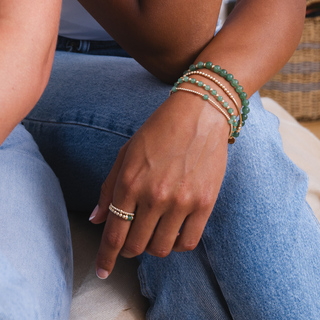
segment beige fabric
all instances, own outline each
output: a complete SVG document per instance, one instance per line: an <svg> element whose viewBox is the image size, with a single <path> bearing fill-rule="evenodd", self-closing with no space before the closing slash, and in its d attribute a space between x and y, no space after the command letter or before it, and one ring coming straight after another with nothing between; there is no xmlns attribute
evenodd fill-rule
<svg viewBox="0 0 320 320"><path fill-rule="evenodd" d="M309 187L307 196L307 200L320 221L320 140L308 130L300 125L293 117L278 104L270 98L262 98L264 108L277 116L280 121L280 126L279 130L282 137L284 151L294 163L308 174L309 178Z"/></svg>
<svg viewBox="0 0 320 320"><path fill-rule="evenodd" d="M140 293L140 289L137 274L138 262L134 259L126 259L119 257L113 272L107 280L101 280L96 277L95 272L94 260L99 246L102 230L102 226L97 226L92 224L88 221L88 217L78 216L74 214L70 214L70 221L74 255L74 284L73 297L71 309L70 320L133 320L144 319L148 304L146 299Z"/></svg>
<svg viewBox="0 0 320 320"><path fill-rule="evenodd" d="M74 250L74 265L75 272L74 289L70 320L143 320L147 307L147 302L140 293L139 284L136 273L137 269L137 262L133 259L128 259L119 258L113 273L107 280L96 279L94 268L94 260L99 244L102 228L89 223L88 218L71 215L70 219ZM265 108L279 117L280 121L280 132L282 136L284 149L288 156L301 168L309 174L310 184L307 199L320 220L320 141L314 135L304 128L291 116L287 112L271 99L263 98L263 103Z"/></svg>

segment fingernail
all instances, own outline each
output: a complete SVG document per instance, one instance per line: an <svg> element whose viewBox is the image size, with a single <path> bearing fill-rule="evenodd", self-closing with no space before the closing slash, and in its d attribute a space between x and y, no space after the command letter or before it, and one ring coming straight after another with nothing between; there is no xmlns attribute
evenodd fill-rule
<svg viewBox="0 0 320 320"><path fill-rule="evenodd" d="M95 218L96 215L99 209L99 205L97 205L94 209L89 218L89 222L90 221L94 218Z"/></svg>
<svg viewBox="0 0 320 320"><path fill-rule="evenodd" d="M103 280L107 278L109 276L109 272L103 269L100 268L96 270L96 274L98 278Z"/></svg>

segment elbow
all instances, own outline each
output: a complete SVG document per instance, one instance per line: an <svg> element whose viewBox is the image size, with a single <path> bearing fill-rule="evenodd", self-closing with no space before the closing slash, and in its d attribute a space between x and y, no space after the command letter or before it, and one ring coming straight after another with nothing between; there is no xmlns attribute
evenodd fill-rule
<svg viewBox="0 0 320 320"><path fill-rule="evenodd" d="M173 84L183 73L183 72L189 68L190 64L194 63L194 62L197 57L206 46L208 42L194 46L173 46L166 49L162 48L156 48L144 56L138 55L138 57L133 56L142 66L159 79L164 82L169 84Z"/></svg>
<svg viewBox="0 0 320 320"><path fill-rule="evenodd" d="M165 83L169 84L173 84L182 75L184 71L188 69L189 65L193 63L198 54L182 55L181 52L173 52L163 56L157 57L156 59L152 59L148 66L144 66L147 70L159 79Z"/></svg>
<svg viewBox="0 0 320 320"><path fill-rule="evenodd" d="M196 28L186 26L184 29L168 34L169 31L158 30L150 34L146 34L138 39L133 36L134 42L120 43L126 51L146 69L160 80L166 83L173 84L182 74L195 60L199 55L212 40L214 37L215 29L215 25L211 24L205 27L202 32L195 32Z"/></svg>

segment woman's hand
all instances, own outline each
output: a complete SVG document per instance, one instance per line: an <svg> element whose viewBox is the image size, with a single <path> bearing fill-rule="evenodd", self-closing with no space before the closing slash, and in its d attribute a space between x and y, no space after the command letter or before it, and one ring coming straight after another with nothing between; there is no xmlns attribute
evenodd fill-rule
<svg viewBox="0 0 320 320"><path fill-rule="evenodd" d="M223 115L202 99L189 93L177 92L158 108L154 113L126 144L121 149L114 165L102 188L99 203L90 220L94 223L106 222L96 262L97 274L100 278L106 278L113 269L118 254L130 258L145 252L160 257L166 257L172 250L179 251L193 250L198 243L216 200L225 173L229 130L229 125ZM116 207L128 212L136 212L134 222L125 221L109 211L108 207L111 201Z"/></svg>

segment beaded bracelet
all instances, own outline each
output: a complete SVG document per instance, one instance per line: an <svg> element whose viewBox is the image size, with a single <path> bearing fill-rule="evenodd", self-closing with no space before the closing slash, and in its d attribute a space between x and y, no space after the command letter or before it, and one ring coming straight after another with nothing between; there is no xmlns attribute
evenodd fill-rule
<svg viewBox="0 0 320 320"><path fill-rule="evenodd" d="M238 111L240 122L239 120L239 124L237 128L240 133L242 127L241 125L242 121L242 117L241 110L237 102L233 96L227 88L219 81L210 75L203 72L197 71L192 71L187 73L186 72L185 76L193 75L195 74L203 76L211 80L221 88L228 96L233 102L235 105Z"/></svg>
<svg viewBox="0 0 320 320"><path fill-rule="evenodd" d="M228 73L225 69L220 69L222 68L218 65L213 65L213 63L209 61L205 63L204 63L200 61L196 64L194 64L190 65L189 70L185 71L184 74L185 74L191 71L196 71L197 69L201 69L205 68L211 70L220 76L226 79L231 85L239 95L243 108L242 106L241 120L238 127L237 131L233 133L233 137L238 137L240 132L239 130L239 126L240 126L240 130L243 125L244 125L244 121L247 120L248 116L247 116L250 111L249 107L249 101L245 98L247 98L247 94L243 91L243 86L239 85L239 81L235 79L233 75Z"/></svg>
<svg viewBox="0 0 320 320"><path fill-rule="evenodd" d="M203 99L207 101L217 109L227 118L228 122L230 125L230 131L228 139L228 143L232 145L235 141L235 139L233 135L234 131L233 130L233 125L231 121L230 123L230 116L213 100L209 98L209 95L200 93L200 92L192 90L185 88L179 88L176 86L175 86L171 89L170 94L170 95L178 91L183 91L192 93L203 97Z"/></svg>
<svg viewBox="0 0 320 320"><path fill-rule="evenodd" d="M176 83L173 86L177 88L181 83L185 82L189 82L192 84L199 85L197 86L202 87L207 91L213 96L215 97L218 102L220 102L223 107L227 109L227 114L229 114L230 118L228 118L228 124L232 124L233 128L232 129L232 133L236 131L237 129L237 122L236 117L233 112L234 110L229 106L228 102L224 101L223 97L218 94L216 90L212 89L210 86L205 84L201 81L199 81L194 78L188 78L189 72L182 77L180 77ZM174 89L171 90L174 92Z"/></svg>

